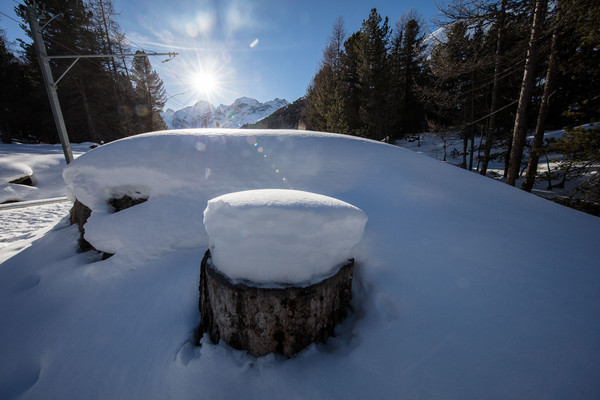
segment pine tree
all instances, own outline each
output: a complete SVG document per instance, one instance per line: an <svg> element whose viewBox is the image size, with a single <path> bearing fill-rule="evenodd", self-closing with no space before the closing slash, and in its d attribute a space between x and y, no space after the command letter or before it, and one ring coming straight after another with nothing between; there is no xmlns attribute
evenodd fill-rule
<svg viewBox="0 0 600 400"><path fill-rule="evenodd" d="M531 98L536 75L534 69L538 60L538 55L543 26L547 10L547 0L536 0L534 6L534 18L531 27L528 52L526 60L516 116L513 131L513 136L508 169L508 173L506 179L507 184L514 186L519 175L527 130L527 112Z"/></svg>
<svg viewBox="0 0 600 400"><path fill-rule="evenodd" d="M357 81L359 100L359 118L362 125L361 129L364 136L377 140L389 139L388 134L388 109L387 96L389 81L389 70L387 60L387 56L390 33L388 18L383 19L373 7L368 18L363 21L354 50L357 56Z"/></svg>
<svg viewBox="0 0 600 400"><path fill-rule="evenodd" d="M496 5L493 5L494 25L496 32L496 37L494 59L494 67L493 82L491 92L491 100L488 125L486 131L486 137L484 153L480 173L482 175L486 175L491 154L491 150L493 145L494 133L496 129L496 117L498 106L498 100L500 89L500 74L502 63L503 46L505 34L506 12L507 0L501 0L500 8L496 13Z"/></svg>
<svg viewBox="0 0 600 400"><path fill-rule="evenodd" d="M115 107L106 115L111 119L111 123L119 128L118 137L128 136L134 133L134 122L132 113L128 112L128 103L133 103L134 98L127 96L131 84L127 70L127 62L125 57L108 57L103 60L109 73L110 71L111 79L110 84L111 96L114 100L109 103ZM122 54L128 47L125 43L124 35L121 31L120 27L116 20L117 16L112 0L93 0L89 3L92 10L95 30L100 38L102 46L102 52L105 54Z"/></svg>
<svg viewBox="0 0 600 400"><path fill-rule="evenodd" d="M152 68L151 64L147 56L135 56L132 63L133 73L132 77L135 83L136 102L135 111L139 118L140 122L139 129L144 132L168 129L160 114L166 102L166 93L162 81L156 72ZM136 54L146 54L141 51L136 51Z"/></svg>
<svg viewBox="0 0 600 400"><path fill-rule="evenodd" d="M26 71L23 65L14 54L10 51L5 38L4 32L0 30L0 82L2 82L2 90L0 90L0 137L3 143L11 143L13 138L24 139L29 133L27 127L30 118L29 114L25 112L27 105L27 100L25 97L29 90L29 86L26 77Z"/></svg>
<svg viewBox="0 0 600 400"><path fill-rule="evenodd" d="M432 53L431 63L434 85L432 89L436 129L445 130L453 130L457 129L462 133L463 139L462 163L460 167L467 168L468 139L470 135L467 130L468 125L472 120L470 113L470 98L473 86L472 65L468 62L472 59L470 52L471 47L468 30L468 25L461 20L452 24L449 28L446 42L436 45Z"/></svg>
<svg viewBox="0 0 600 400"><path fill-rule="evenodd" d="M565 5L561 10L561 20L559 24L557 52L557 65L555 79L555 88L551 98L548 124L554 127L562 127L566 125L577 125L600 120L600 53L598 49L600 45L600 2L593 0L563 0Z"/></svg>
<svg viewBox="0 0 600 400"><path fill-rule="evenodd" d="M362 132L361 123L359 116L360 104L360 90L358 74L358 57L357 50L360 37L360 32L355 32L348 37L344 44L344 51L342 55L342 69L341 73L343 86L345 91L345 98L348 132L353 135L360 136Z"/></svg>
<svg viewBox="0 0 600 400"><path fill-rule="evenodd" d="M579 182L574 193L571 195L571 202L578 196L585 202L590 203L596 202L596 209L598 208L597 204L600 200L600 177L599 173L600 157L600 127L590 128L580 127L568 130L562 137L557 140L550 140L548 146L548 152L557 153L561 155L561 159L558 163L558 169L562 176L561 182L554 187L564 188L566 182L570 180L575 180Z"/></svg>
<svg viewBox="0 0 600 400"><path fill-rule="evenodd" d="M389 53L390 83L390 109L389 122L393 140L405 134L420 132L424 128L425 116L424 98L422 91L425 81L425 60L423 40L424 39L418 17L414 10L402 17L397 24L391 40L391 48Z"/></svg>
<svg viewBox="0 0 600 400"><path fill-rule="evenodd" d="M556 6L556 13L553 19L554 25L552 29L552 36L550 48L550 53L546 71L544 87L538 114L533 141L529 154L529 158L525 175L521 188L526 191L530 192L532 190L536 177L539 158L543 147L544 135L549 106L549 101L554 84L558 46L558 23L560 19L560 10L562 2L558 0Z"/></svg>
<svg viewBox="0 0 600 400"><path fill-rule="evenodd" d="M306 115L310 129L341 133L348 133L347 112L345 89L342 80L342 71L343 49L346 34L343 21L340 16L335 22L329 42L323 52L323 59L319 70L310 85L307 92L307 108Z"/></svg>
<svg viewBox="0 0 600 400"><path fill-rule="evenodd" d="M82 59L75 63L74 59L51 59L50 63L55 79L72 65L72 67L58 83L57 89L63 115L71 141L77 142L90 140L97 141L120 137L119 128L111 117L111 105L115 103L115 98L111 94L112 78L107 68L97 59ZM102 38L94 24L93 15L87 4L80 0L39 0L32 4L44 22L55 16L48 24L44 24L43 35L48 56L71 56L103 53ZM27 63L32 66L33 79L43 91L42 80L33 46L22 42ZM16 12L26 21L26 5L19 5ZM24 29L30 35L26 25L22 25Z"/></svg>

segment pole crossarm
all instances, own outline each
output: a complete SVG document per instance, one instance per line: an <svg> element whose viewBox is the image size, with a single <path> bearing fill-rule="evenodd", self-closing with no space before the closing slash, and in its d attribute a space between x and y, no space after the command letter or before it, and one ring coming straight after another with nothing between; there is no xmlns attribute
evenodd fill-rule
<svg viewBox="0 0 600 400"><path fill-rule="evenodd" d="M60 81L71 69L77 62L80 58L78 56L63 73L53 84L55 88L57 88Z"/></svg>

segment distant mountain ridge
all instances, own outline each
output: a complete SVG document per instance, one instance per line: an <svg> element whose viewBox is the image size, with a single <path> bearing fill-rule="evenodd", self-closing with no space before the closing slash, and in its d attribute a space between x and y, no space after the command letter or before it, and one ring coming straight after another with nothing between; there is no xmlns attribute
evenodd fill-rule
<svg viewBox="0 0 600 400"><path fill-rule="evenodd" d="M301 97L292 103L280 108L270 115L254 123L244 125L242 128L251 129L306 129L306 125L303 116L304 110L306 107L306 97Z"/></svg>
<svg viewBox="0 0 600 400"><path fill-rule="evenodd" d="M289 104L287 100L277 98L268 102L262 103L255 99L246 97L236 99L232 105L220 105L216 107L208 101L203 100L199 101L192 106L189 106L177 111L169 109L162 113L163 118L169 129L202 128L206 127L239 128L247 124L252 124L270 115L279 109Z"/></svg>

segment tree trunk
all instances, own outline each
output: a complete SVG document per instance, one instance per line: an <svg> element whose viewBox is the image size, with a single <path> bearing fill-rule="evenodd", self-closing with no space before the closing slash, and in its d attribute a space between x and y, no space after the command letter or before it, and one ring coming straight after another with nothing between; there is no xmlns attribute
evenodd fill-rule
<svg viewBox="0 0 600 400"><path fill-rule="evenodd" d="M547 0L536 0L535 7L534 18L532 24L529 45L521 88L518 106L513 130L512 147L510 154L509 165L506 181L507 184L514 186L519 175L527 129L527 111L535 81L535 66L537 59L537 53L547 7Z"/></svg>
<svg viewBox="0 0 600 400"><path fill-rule="evenodd" d="M473 170L473 162L475 146L474 142L475 138L474 113L474 78L475 80L474 71L471 74L471 85L470 108L470 122L469 126L470 134L470 144L469 165L468 170L471 171Z"/></svg>
<svg viewBox="0 0 600 400"><path fill-rule="evenodd" d="M125 123L126 136L131 136L131 129L129 119L125 114L124 109L125 102L117 69L115 59L111 56L108 61L113 73L113 90L118 102L116 106L118 114ZM113 54L110 36L103 1L101 0L99 1L106 44L108 54Z"/></svg>
<svg viewBox="0 0 600 400"><path fill-rule="evenodd" d="M318 283L305 287L263 288L233 283L213 267L210 252L207 251L201 263L199 308L202 316L198 334L208 333L212 342L217 343L222 339L231 346L255 356L277 353L288 357L300 351L315 342L325 342L329 336L333 336L335 326L345 317L350 302L354 261L350 259L350 263L340 269L337 274Z"/></svg>
<svg viewBox="0 0 600 400"><path fill-rule="evenodd" d="M502 0L498 24L498 28L494 67L493 85L492 92L490 113L491 113L486 135L486 139L483 159L480 174L485 176L486 175L492 148L495 125L497 102L500 87L499 83L500 69L504 29L506 4L506 0Z"/></svg>
<svg viewBox="0 0 600 400"><path fill-rule="evenodd" d="M557 41L558 34L556 26L560 17L560 9L555 18L555 24L552 36L550 54L545 80L545 84L541 103L536 124L536 129L527 167L524 180L521 189L531 192L535 181L540 154L542 149L545 126L551 92L553 85L554 72L557 54ZM557 7L560 7L560 1L559 3Z"/></svg>
<svg viewBox="0 0 600 400"><path fill-rule="evenodd" d="M97 132L95 126L91 113L87 96L85 89L85 87L79 78L75 78L76 83L80 93L82 99L82 103L90 136L92 137L92 140L97 142L98 140Z"/></svg>

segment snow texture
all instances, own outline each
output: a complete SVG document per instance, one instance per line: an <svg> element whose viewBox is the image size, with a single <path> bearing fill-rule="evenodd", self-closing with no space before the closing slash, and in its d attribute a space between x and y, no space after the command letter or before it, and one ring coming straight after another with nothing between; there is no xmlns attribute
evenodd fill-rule
<svg viewBox="0 0 600 400"><path fill-rule="evenodd" d="M264 189L231 193L210 200L204 214L204 224L209 237L209 245L214 266L222 273L233 281L245 281L251 285L269 286L278 285L308 286L334 274L355 255L354 250L361 240L367 217L361 210L347 203L330 197L297 190L273 189Z"/></svg>
<svg viewBox="0 0 600 400"><path fill-rule="evenodd" d="M102 246L118 248L114 256L102 262L94 252L77 252L78 229L64 218L45 233L26 240L20 251L0 249L4 260L0 267L0 398L43 399L223 398L356 399L438 398L449 399L585 399L600 398L600 268L597 255L600 220L495 181L402 148L347 136L299 131L238 131L200 130L143 135L111 143L81 155L63 173L74 195L95 210L85 229ZM193 333L200 320L198 309L199 263L209 244L202 220L208 200L224 194L253 189L296 189L329 196L359 207L369 218L356 260L351 314L326 344L313 345L290 360L271 355L257 358L203 338L201 348L193 345ZM142 193L149 201L112 214L105 200L118 193ZM34 151L19 160L26 165L36 164Z"/></svg>

